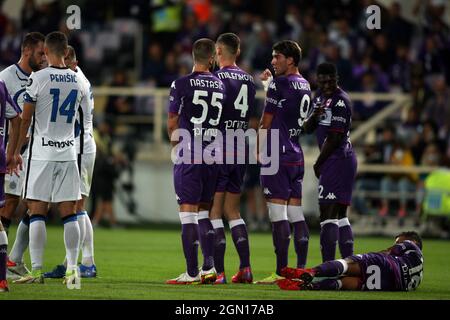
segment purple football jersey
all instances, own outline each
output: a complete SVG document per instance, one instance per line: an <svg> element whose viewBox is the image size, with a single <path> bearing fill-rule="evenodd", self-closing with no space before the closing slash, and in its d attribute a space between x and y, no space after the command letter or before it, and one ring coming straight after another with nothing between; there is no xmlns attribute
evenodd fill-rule
<svg viewBox="0 0 450 320"><path fill-rule="evenodd" d="M293 164L291 163L303 164L303 153L300 144L299 138L302 124L309 114L311 96L311 92L309 82L300 75L296 74L292 74L287 76L281 76L277 77L270 83L266 98L264 112L271 113L274 115L271 127L268 133L268 137L270 137L270 130L275 129L279 129L279 146L280 162L286 164ZM269 143L267 152L271 153L271 147Z"/></svg>
<svg viewBox="0 0 450 320"><path fill-rule="evenodd" d="M399 265L401 281L401 288L406 291L410 291L416 289L422 281L423 275L423 257L421 249L412 241L406 240L404 242L397 244L391 249L390 254L396 261Z"/></svg>
<svg viewBox="0 0 450 320"><path fill-rule="evenodd" d="M372 253L350 256L349 258L357 262L360 266L363 285L363 290L407 291L415 290L421 283L423 276L423 256L421 251L415 243L406 239L404 242L394 245L388 254L384 253ZM377 269L379 272L379 279L378 286L376 285L377 281L373 281Z"/></svg>
<svg viewBox="0 0 450 320"><path fill-rule="evenodd" d="M338 88L333 96L328 99L319 92L313 101L314 107L324 106L324 114L321 115L316 133L319 148L321 149L329 131L333 131L343 133L346 137L339 148L334 151L330 158L339 158L346 157L351 154L353 151L349 136L351 125L351 103L349 97L342 89Z"/></svg>
<svg viewBox="0 0 450 320"><path fill-rule="evenodd" d="M246 130L248 126L249 117L255 107L255 97L256 91L253 77L238 67L236 66L227 66L215 72L216 76L224 83L227 95L223 107L220 127L222 131L229 129L241 129Z"/></svg>
<svg viewBox="0 0 450 320"><path fill-rule="evenodd" d="M252 115L256 106L255 100L256 90L253 77L238 67L236 66L227 66L215 72L216 76L224 82L226 93L226 99L223 105L222 114L220 124L220 129L224 136L224 142L225 152L235 154L238 152L245 154L246 150L245 144L239 145L233 140L226 139L226 132L228 131L241 129L244 131L248 129L248 124L251 113Z"/></svg>
<svg viewBox="0 0 450 320"><path fill-rule="evenodd" d="M169 113L179 114L179 128L189 130L192 143L194 139L202 138L202 149L206 148L216 137L223 109L223 104L226 97L223 83L213 74L209 72L195 72L174 81L171 86L169 101ZM197 154L203 152L203 150L194 150L193 146L189 145L192 154Z"/></svg>
<svg viewBox="0 0 450 320"><path fill-rule="evenodd" d="M5 128L6 122L5 124L6 119L10 119L16 117L21 112L16 102L12 99L7 90L5 83L0 79L0 173L6 173L5 137Z"/></svg>

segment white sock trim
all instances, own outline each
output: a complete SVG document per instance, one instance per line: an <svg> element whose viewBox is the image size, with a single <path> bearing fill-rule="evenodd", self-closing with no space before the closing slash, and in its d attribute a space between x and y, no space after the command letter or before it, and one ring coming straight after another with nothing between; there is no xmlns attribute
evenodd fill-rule
<svg viewBox="0 0 450 320"><path fill-rule="evenodd" d="M329 219L325 220L321 222L320 221L320 226L322 227L326 224L330 223L337 224L335 225L339 226L338 219Z"/></svg>
<svg viewBox="0 0 450 320"><path fill-rule="evenodd" d="M345 274L347 272L348 268L348 263L343 259L338 259L340 260L335 260L338 262L342 264L344 269L343 270L342 274Z"/></svg>
<svg viewBox="0 0 450 320"><path fill-rule="evenodd" d="M286 220L288 220L287 211L287 205L284 205L272 203L268 202L267 204L270 222L274 222Z"/></svg>
<svg viewBox="0 0 450 320"><path fill-rule="evenodd" d="M197 217L199 215L195 212L179 212L179 216L180 218L181 224L198 224Z"/></svg>
<svg viewBox="0 0 450 320"><path fill-rule="evenodd" d="M287 214L289 222L293 223L305 220L302 206L296 206L288 205L287 208Z"/></svg>
<svg viewBox="0 0 450 320"><path fill-rule="evenodd" d="M350 226L350 223L348 218L346 216L345 218L339 219L338 222L339 227Z"/></svg>
<svg viewBox="0 0 450 320"><path fill-rule="evenodd" d="M239 225L245 225L245 221L242 219L234 219L236 220L232 220L228 222L229 226L230 230L231 229Z"/></svg>
<svg viewBox="0 0 450 320"><path fill-rule="evenodd" d="M211 219L211 224L212 224L214 229L223 228L224 228L223 220L221 219L213 219L212 221Z"/></svg>
<svg viewBox="0 0 450 320"><path fill-rule="evenodd" d="M8 238L6 232L7 231L0 231L0 245L8 245Z"/></svg>
<svg viewBox="0 0 450 320"><path fill-rule="evenodd" d="M342 280L338 279L337 278L338 289L339 291L342 287Z"/></svg>
<svg viewBox="0 0 450 320"><path fill-rule="evenodd" d="M205 210L203 211L199 211L198 216L198 220L207 219L209 218L209 211Z"/></svg>

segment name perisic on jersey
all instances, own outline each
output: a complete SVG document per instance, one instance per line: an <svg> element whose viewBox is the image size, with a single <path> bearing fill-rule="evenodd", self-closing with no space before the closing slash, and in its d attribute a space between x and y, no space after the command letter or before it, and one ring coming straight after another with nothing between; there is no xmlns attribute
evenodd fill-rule
<svg viewBox="0 0 450 320"><path fill-rule="evenodd" d="M77 83L76 75L68 74L50 74L50 81L53 82L68 82Z"/></svg>
<svg viewBox="0 0 450 320"><path fill-rule="evenodd" d="M71 147L75 145L75 141L72 139L73 140L59 141L55 141L48 139L46 140L43 136L42 138L42 146L47 147L53 147L61 149L68 147Z"/></svg>

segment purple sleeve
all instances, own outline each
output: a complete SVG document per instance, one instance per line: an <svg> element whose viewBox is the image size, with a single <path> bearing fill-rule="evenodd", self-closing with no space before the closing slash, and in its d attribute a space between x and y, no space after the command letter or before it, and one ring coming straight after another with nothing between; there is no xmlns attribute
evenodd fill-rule
<svg viewBox="0 0 450 320"><path fill-rule="evenodd" d="M6 97L8 104L6 107L6 113L5 111L6 118L10 119L14 118L21 113L21 109L20 108L17 104L11 97L8 92L6 86L5 87Z"/></svg>
<svg viewBox="0 0 450 320"><path fill-rule="evenodd" d="M405 241L397 244L393 246L390 252L390 254L396 256L400 256L404 254L404 252L405 252L409 250L416 250L419 248L412 242L407 240Z"/></svg>
<svg viewBox="0 0 450 320"><path fill-rule="evenodd" d="M334 104L331 108L332 114L330 128L329 130L332 131L344 133L347 129L350 121L349 102L341 98L334 102Z"/></svg>
<svg viewBox="0 0 450 320"><path fill-rule="evenodd" d="M181 91L180 84L175 81L172 82L169 98L169 113L178 114L179 114L180 108L182 104L181 100L182 96L180 92Z"/></svg>
<svg viewBox="0 0 450 320"><path fill-rule="evenodd" d="M265 105L264 112L275 114L281 107L280 100L280 95L279 93L280 87L278 83L276 83L276 79L274 79L270 84L267 93L265 101Z"/></svg>

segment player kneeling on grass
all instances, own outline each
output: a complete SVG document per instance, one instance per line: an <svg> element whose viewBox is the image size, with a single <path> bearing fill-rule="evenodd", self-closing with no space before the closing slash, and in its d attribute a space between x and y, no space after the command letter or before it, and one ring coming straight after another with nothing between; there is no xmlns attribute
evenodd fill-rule
<svg viewBox="0 0 450 320"><path fill-rule="evenodd" d="M276 283L282 290L355 290L408 291L415 290L420 284L423 277L423 266L422 243L421 237L414 231L400 233L395 239L395 245L381 252L355 255L339 260L328 261L311 269L284 268L281 272L286 279L280 280Z"/></svg>

